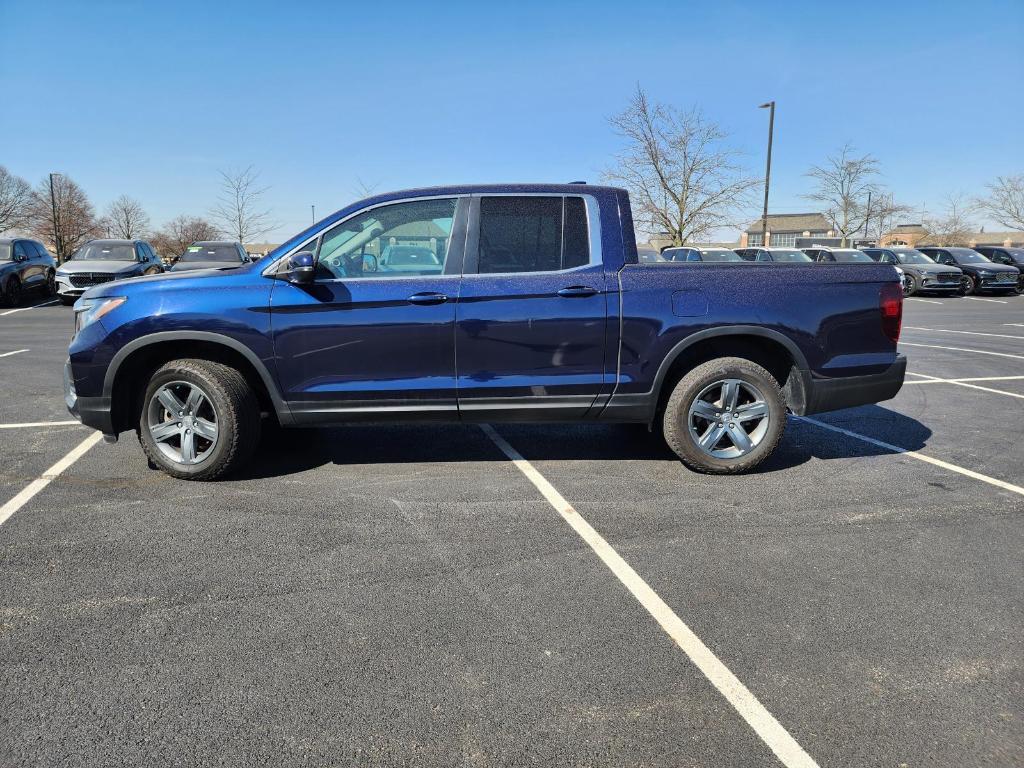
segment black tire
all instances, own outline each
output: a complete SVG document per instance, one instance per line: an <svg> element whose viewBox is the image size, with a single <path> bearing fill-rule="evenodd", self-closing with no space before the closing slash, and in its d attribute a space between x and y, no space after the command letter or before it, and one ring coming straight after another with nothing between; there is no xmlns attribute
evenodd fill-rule
<svg viewBox="0 0 1024 768"><path fill-rule="evenodd" d="M74 304L77 298L66 296L60 295L59 299L62 304L66 306L70 306Z"/></svg>
<svg viewBox="0 0 1024 768"><path fill-rule="evenodd" d="M3 304L9 307L16 307L21 304L22 288L20 281L15 277L11 277L7 282L2 294Z"/></svg>
<svg viewBox="0 0 1024 768"><path fill-rule="evenodd" d="M156 371L147 384L141 405L137 430L140 442L148 460L160 469L175 478L193 480L213 480L237 468L246 462L259 442L261 423L259 402L251 387L240 372L224 364L198 359L185 359L168 362ZM194 464L182 463L171 459L157 444L150 431L149 422L150 405L159 390L173 381L197 386L207 398L216 416L217 438L206 456Z"/></svg>
<svg viewBox="0 0 1024 768"><path fill-rule="evenodd" d="M663 428L666 442L688 468L711 474L736 474L748 471L758 465L774 451L784 432L786 417L786 403L779 384L767 370L753 362L742 358L726 357L709 361L698 366L685 375L676 385L667 402L663 417ZM702 392L726 379L741 381L758 392L767 406L767 423L761 436L748 452L735 457L715 457L704 451L692 435L689 422L691 406ZM723 419L720 425L730 424L728 419ZM759 426L752 430L757 433Z"/></svg>
<svg viewBox="0 0 1024 768"><path fill-rule="evenodd" d="M46 281L45 294L47 297L51 297L55 296L57 292L55 278L55 273L53 270L49 270L46 275Z"/></svg>
<svg viewBox="0 0 1024 768"><path fill-rule="evenodd" d="M960 294L965 296L968 295L973 295L978 293L978 287L977 280L971 275L964 274L961 278L961 283Z"/></svg>
<svg viewBox="0 0 1024 768"><path fill-rule="evenodd" d="M906 297L912 296L918 292L918 286L917 279L911 274L904 275L903 294Z"/></svg>

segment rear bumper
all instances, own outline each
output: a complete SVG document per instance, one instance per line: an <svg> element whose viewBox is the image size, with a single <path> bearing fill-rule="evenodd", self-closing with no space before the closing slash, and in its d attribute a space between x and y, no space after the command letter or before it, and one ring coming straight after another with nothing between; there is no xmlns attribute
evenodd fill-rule
<svg viewBox="0 0 1024 768"><path fill-rule="evenodd" d="M809 414L825 412L888 400L898 393L904 383L907 361L904 355L897 355L896 361L886 370L878 374L814 380L810 381L805 414Z"/></svg>

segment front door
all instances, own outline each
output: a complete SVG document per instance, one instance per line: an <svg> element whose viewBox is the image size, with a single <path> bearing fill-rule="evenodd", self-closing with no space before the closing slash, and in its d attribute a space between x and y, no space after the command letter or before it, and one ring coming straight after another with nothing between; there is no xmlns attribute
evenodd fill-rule
<svg viewBox="0 0 1024 768"><path fill-rule="evenodd" d="M278 379L283 393L296 420L306 423L409 414L410 418L438 417L451 419L457 409L454 326L469 198L452 197L403 201L369 208L332 227L302 248L317 253L316 282L306 287L278 281L270 297Z"/></svg>
<svg viewBox="0 0 1024 768"><path fill-rule="evenodd" d="M459 411L463 420L520 419L529 420L579 418L585 414L610 379L606 371L607 298L600 249L600 226L596 201L581 195L561 196L485 196L473 198L464 275L457 308L456 333Z"/></svg>

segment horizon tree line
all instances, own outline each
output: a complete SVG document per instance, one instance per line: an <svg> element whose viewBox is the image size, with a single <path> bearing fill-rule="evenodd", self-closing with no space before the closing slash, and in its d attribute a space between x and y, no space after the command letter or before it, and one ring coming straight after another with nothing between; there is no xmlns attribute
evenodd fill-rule
<svg viewBox="0 0 1024 768"><path fill-rule="evenodd" d="M98 238L147 239L161 255L180 255L192 242L230 237L243 243L255 240L276 227L270 211L261 206L262 198L269 188L258 184L259 173L251 166L238 171L220 171L221 192L216 205L205 215L180 214L154 229L141 202L127 195L119 195L99 216L82 187L66 174L55 173L43 178L35 188L0 164L0 233L12 230L23 230L42 241L63 262L89 240Z"/></svg>

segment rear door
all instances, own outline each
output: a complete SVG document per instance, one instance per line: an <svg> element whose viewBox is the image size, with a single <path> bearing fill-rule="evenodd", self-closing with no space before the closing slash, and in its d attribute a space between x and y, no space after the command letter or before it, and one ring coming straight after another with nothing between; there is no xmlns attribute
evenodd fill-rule
<svg viewBox="0 0 1024 768"><path fill-rule="evenodd" d="M18 265L19 278L23 287L27 289L39 287L45 280L45 270L43 262L31 241L19 240L14 243L13 256Z"/></svg>
<svg viewBox="0 0 1024 768"><path fill-rule="evenodd" d="M313 285L301 286L275 280L272 296L272 322L279 383L295 419L306 423L401 414L410 418L452 417L457 410L456 395L454 326L469 198L452 196L398 201L366 209L335 225L301 248L317 254L317 272Z"/></svg>
<svg viewBox="0 0 1024 768"><path fill-rule="evenodd" d="M579 418L585 415L607 381L605 347L608 313L604 270L601 257L601 228L597 201L589 195L486 195L473 197L466 251L466 263L456 312L455 335L459 410L464 420L521 419L526 420Z"/></svg>

